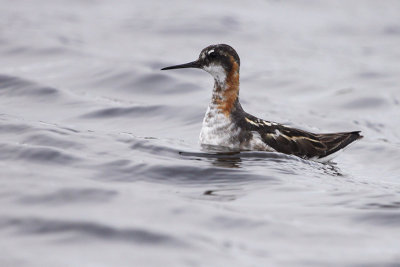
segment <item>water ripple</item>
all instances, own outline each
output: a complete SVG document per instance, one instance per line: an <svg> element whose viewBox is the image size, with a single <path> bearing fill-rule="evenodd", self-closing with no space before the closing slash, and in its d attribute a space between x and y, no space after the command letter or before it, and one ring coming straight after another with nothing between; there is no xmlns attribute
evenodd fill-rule
<svg viewBox="0 0 400 267"><path fill-rule="evenodd" d="M0 154L0 159L5 160L23 160L29 162L39 162L49 164L58 164L62 165L74 163L79 161L79 158L73 155L68 154L65 152L54 148L46 147L22 146L13 145L7 144L0 144L0 150L2 151Z"/></svg>
<svg viewBox="0 0 400 267"><path fill-rule="evenodd" d="M30 96L47 97L45 98L57 96L58 90L54 88L50 87L44 87L28 81L15 77L3 75L0 75L0 93L4 96Z"/></svg>
<svg viewBox="0 0 400 267"><path fill-rule="evenodd" d="M112 190L107 190L91 188L84 189L76 188L68 188L64 189L61 189L55 192L47 194L43 193L39 195L26 195L17 200L20 203L32 205L36 204L51 205L69 205L73 203L103 203L110 200L117 195L117 192Z"/></svg>
<svg viewBox="0 0 400 267"><path fill-rule="evenodd" d="M176 246L180 246L185 244L184 242L175 238L170 235L142 229L132 228L126 228L120 229L110 226L98 223L78 221L67 221L44 219L31 217L21 218L11 218L2 216L4 217L0 217L0 229L5 229L9 228L17 230L17 233L24 235L30 234L33 235L44 235L66 234L78 241L85 237L96 238L108 242L113 241L135 243L142 245L148 244L155 245L162 245L166 244Z"/></svg>
<svg viewBox="0 0 400 267"><path fill-rule="evenodd" d="M108 118L130 116L134 115L134 114L138 116L150 116L160 114L160 110L167 108L163 106L135 106L133 107L118 107L106 108L99 110L87 113L87 114L82 115L82 118Z"/></svg>

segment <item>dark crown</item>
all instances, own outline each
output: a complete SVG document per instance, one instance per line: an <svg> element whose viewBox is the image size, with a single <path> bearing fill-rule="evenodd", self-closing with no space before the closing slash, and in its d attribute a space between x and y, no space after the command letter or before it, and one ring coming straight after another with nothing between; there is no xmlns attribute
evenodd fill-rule
<svg viewBox="0 0 400 267"><path fill-rule="evenodd" d="M200 54L199 59L203 60L204 61L213 62L227 58L231 55L238 65L240 65L240 59L236 51L230 46L226 44L218 44L216 45L211 45L203 49Z"/></svg>

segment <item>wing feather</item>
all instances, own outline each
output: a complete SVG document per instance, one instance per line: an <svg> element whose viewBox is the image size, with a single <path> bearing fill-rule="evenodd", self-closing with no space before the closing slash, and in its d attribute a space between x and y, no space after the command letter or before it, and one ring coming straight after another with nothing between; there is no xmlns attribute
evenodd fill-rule
<svg viewBox="0 0 400 267"><path fill-rule="evenodd" d="M319 134L315 134L305 131L276 124L267 127L269 128L263 136L266 143L277 151L282 153L291 154L304 158L322 158L338 151L358 139L362 138L359 132L347 132L339 133ZM268 126L264 126L264 129Z"/></svg>
<svg viewBox="0 0 400 267"><path fill-rule="evenodd" d="M361 138L362 138L359 131L334 133L316 134L302 130L263 120L246 113L243 121L241 119L239 123L241 127L245 127L249 131L257 131L268 146L271 147L278 152L295 155L307 159L320 159L328 156L342 149L351 143Z"/></svg>

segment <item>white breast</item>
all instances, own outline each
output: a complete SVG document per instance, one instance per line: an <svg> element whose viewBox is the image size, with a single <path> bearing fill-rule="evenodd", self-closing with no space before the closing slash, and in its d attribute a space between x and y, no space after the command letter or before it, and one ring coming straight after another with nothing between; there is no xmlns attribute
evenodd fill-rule
<svg viewBox="0 0 400 267"><path fill-rule="evenodd" d="M203 122L202 128L200 134L200 143L206 145L221 146L236 150L247 150L270 151L276 151L263 142L263 141L259 133L255 131L251 133L252 139L241 142L239 137L241 133L242 129L235 125L231 119L221 112L215 104L210 104L205 115Z"/></svg>
<svg viewBox="0 0 400 267"><path fill-rule="evenodd" d="M234 149L240 149L240 145L239 141L237 137L239 131L228 117L218 110L218 107L214 104L210 104L204 117L203 122L202 128L200 134L200 143L202 144L220 146L228 147Z"/></svg>

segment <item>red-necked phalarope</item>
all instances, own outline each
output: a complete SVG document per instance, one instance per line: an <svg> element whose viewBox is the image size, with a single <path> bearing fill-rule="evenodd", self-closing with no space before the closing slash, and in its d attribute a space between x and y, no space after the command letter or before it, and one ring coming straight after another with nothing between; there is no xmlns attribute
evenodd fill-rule
<svg viewBox="0 0 400 267"><path fill-rule="evenodd" d="M210 45L202 50L198 59L189 63L167 67L161 70L185 68L200 68L211 74L215 80L211 102L205 115L200 135L201 144L227 147L234 150L248 150L271 151L294 155L306 159L313 159L319 161L328 161L346 146L362 137L360 131L322 134L315 134L257 118L243 110L239 101L239 78L240 58L233 48L226 44Z"/></svg>

